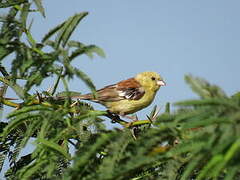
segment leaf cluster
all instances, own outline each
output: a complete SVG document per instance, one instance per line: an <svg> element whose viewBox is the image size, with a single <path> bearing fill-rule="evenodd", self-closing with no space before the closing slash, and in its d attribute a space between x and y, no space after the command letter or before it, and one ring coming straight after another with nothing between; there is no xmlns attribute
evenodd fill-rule
<svg viewBox="0 0 240 180"><path fill-rule="evenodd" d="M44 9L40 0L35 0L31 2L27 0L21 1L10 0L1 2L1 8L7 8L9 11L7 15L1 18L0 45L0 61L10 61L11 68L7 71L4 65L0 65L1 78L0 98L1 110L6 105L15 108L12 112L7 115L7 121L0 121L0 170L5 162L9 162L9 167L4 176L8 179L97 179L101 180L106 179L132 180L145 179L153 180L158 179L178 180L193 179L199 180L203 179L228 180L240 178L239 166L240 146L240 97L239 92L229 98L217 85L212 85L205 80L188 75L184 78L195 93L199 94L199 99L188 100L175 103L177 110L171 112L170 103L166 104L165 112L160 114L155 106L145 120L141 120L129 123L105 112L96 110L89 104L81 101L74 101L69 98L62 100L57 99L59 95L69 96L77 93L69 91L67 80L75 77L80 78L95 93L95 87L91 80L85 73L70 64L73 60L84 54L93 59L94 53L100 56L105 56L103 51L95 45L86 45L78 41L70 40L72 33L87 14L86 12L76 14L51 30L42 38L41 42L37 42L31 34L31 24L27 27L29 14L39 12L45 17ZM51 89L41 93L31 94L29 90L34 86L41 84L46 78L56 79ZM9 98L5 98L8 87L13 88L21 102L16 103ZM106 129L103 116L111 118L112 122L119 123L121 128ZM21 151L25 149L33 143L33 151L21 156ZM60 80L65 86L63 92L56 94ZM18 79L24 79L26 83L22 86L18 84ZM32 9L33 2L37 9Z"/></svg>
<svg viewBox="0 0 240 180"><path fill-rule="evenodd" d="M36 10L31 9L32 2L25 1L21 3L16 2L13 7L12 3L16 1L9 1L4 4L4 6L10 6L8 14L1 18L2 27L0 33L0 61L2 62L9 54L14 54L14 57L11 61L12 66L11 67L10 75L11 82L15 83L17 79L21 79L26 80L23 94L21 94L21 98L26 98L28 90L30 90L33 85L41 85L42 81L48 77L55 75L59 76L60 75L64 78L70 79L75 76L83 80L89 88L94 92L95 88L89 77L85 73L71 65L71 62L77 57L84 54L92 58L94 53L103 57L106 55L104 53L100 48L95 45L86 45L78 41L70 40L71 36L81 21L89 13L85 12L76 14L48 32L39 43L32 35L31 32L32 21L29 25L28 20L29 14L34 13ZM33 1L40 12L44 15L45 14L40 0Z"/></svg>

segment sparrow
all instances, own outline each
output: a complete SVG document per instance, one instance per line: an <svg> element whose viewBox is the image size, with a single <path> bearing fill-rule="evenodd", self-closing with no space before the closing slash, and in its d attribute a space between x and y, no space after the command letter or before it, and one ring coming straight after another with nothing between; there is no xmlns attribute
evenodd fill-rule
<svg viewBox="0 0 240 180"><path fill-rule="evenodd" d="M134 113L150 105L154 99L157 92L161 86L165 86L166 84L158 73L154 72L143 72L138 74L134 77L126 80L121 81L115 84L109 85L103 88L96 91L96 95L95 97L90 93L82 95L72 96L70 97L82 100L87 100L102 104L107 108L110 113L116 114L121 116L125 116L125 115Z"/></svg>

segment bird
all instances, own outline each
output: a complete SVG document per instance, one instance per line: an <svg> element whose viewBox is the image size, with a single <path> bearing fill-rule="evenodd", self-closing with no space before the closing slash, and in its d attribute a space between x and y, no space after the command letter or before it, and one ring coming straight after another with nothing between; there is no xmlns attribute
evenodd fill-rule
<svg viewBox="0 0 240 180"><path fill-rule="evenodd" d="M103 105L107 108L110 113L115 114L122 116L129 115L127 114L132 114L150 105L154 99L157 92L161 86L165 86L166 84L165 82L159 74L155 72L143 72L136 75L135 77L120 81L118 83L106 86L103 88L96 91L96 96L90 93L82 95L72 96L70 97L74 99L87 100L94 102L99 103Z"/></svg>

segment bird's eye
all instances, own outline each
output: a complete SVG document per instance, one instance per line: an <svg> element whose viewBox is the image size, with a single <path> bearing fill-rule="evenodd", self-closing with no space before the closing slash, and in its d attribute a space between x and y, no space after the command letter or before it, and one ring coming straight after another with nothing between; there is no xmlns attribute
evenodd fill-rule
<svg viewBox="0 0 240 180"><path fill-rule="evenodd" d="M156 79L155 77L151 77L151 78L154 82Z"/></svg>

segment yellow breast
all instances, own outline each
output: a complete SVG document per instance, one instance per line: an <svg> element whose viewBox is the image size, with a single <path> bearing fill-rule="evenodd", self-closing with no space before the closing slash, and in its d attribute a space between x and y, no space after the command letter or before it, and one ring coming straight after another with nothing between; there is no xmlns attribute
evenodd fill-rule
<svg viewBox="0 0 240 180"><path fill-rule="evenodd" d="M151 92L145 92L144 96L141 99L137 100L127 100L129 99L113 102L109 102L105 104L108 108L110 111L110 112L122 115L131 114L136 112L146 107L151 104L155 96L156 92L149 91Z"/></svg>

